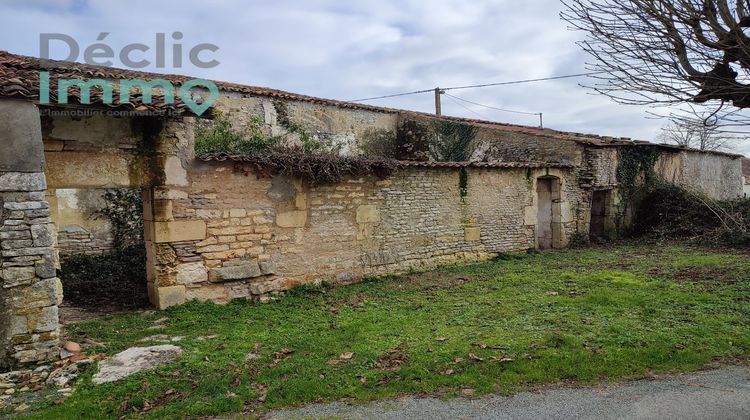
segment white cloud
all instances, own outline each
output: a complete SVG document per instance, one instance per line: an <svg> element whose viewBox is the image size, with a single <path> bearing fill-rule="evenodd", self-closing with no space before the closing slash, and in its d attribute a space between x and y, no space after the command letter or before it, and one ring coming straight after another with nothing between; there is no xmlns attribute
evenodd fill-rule
<svg viewBox="0 0 750 420"><path fill-rule="evenodd" d="M574 43L581 35L570 31L557 15L562 6L557 0L475 0L470 2L442 0L388 0L361 2L343 2L331 0L261 1L131 0L123 3L100 0L29 0L0 3L0 14L7 17L0 31L1 49L23 54L39 56L38 34L45 32L61 32L73 36L83 48L95 42L99 32L111 32L106 41L117 49L134 42L154 45L155 32L183 31L185 48L205 41L221 47L216 57L222 64L214 69L200 69L186 64L183 68L151 69L276 88L323 97L346 100L421 89L541 77L585 71L586 57ZM497 107L544 113L545 126L558 129L652 140L664 122L647 118L646 108L619 105L578 86L583 80L568 80L451 92L460 97ZM446 98L443 109L446 114L477 117L476 112L491 120L531 125L537 124L537 117L504 113L466 104L470 111ZM428 111L433 110L433 97L430 93L371 102L380 105ZM750 145L737 150L750 152Z"/></svg>

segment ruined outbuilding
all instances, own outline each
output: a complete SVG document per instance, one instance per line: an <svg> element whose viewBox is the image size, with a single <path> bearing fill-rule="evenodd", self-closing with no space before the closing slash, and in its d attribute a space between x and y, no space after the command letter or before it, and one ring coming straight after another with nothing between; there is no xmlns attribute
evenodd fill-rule
<svg viewBox="0 0 750 420"><path fill-rule="evenodd" d="M153 306L164 308L194 299L224 302L238 298L263 298L301 284L323 281L346 284L367 276L489 258L505 252L565 247L570 241L616 235L632 218L617 171L635 151L651 150L655 175L720 200L741 196L743 189L740 156L482 121L447 118L477 127L475 154L467 162L402 161L388 178L350 178L336 184L314 185L301 178L261 175L240 156L209 155L196 158L194 149L196 117L179 105L131 103L54 106L39 105L38 72L84 78L165 78L178 84L187 78L39 60L0 52L0 249L2 256L0 299L0 365L13 365L44 360L56 354L59 339L58 308L64 292L56 273L60 255L110 252L113 238L105 222L88 217L108 188L143 188L144 237L147 250L148 292ZM364 134L372 129L393 130L406 119L435 119L431 115L316 98L257 87L218 83L222 94L213 109L239 126L257 116L271 134L286 131L290 120L322 140L340 145L342 153L357 154ZM102 111L129 111L115 116Z"/></svg>

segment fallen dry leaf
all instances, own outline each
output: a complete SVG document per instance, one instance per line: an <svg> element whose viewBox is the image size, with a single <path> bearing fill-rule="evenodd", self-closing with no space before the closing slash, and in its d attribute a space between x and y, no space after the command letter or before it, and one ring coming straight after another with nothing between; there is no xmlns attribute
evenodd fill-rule
<svg viewBox="0 0 750 420"><path fill-rule="evenodd" d="M447 338L445 337L437 337L435 340L439 342L443 342L447 340Z"/></svg>
<svg viewBox="0 0 750 420"><path fill-rule="evenodd" d="M454 370L449 368L447 369L446 369L441 373L444 375L452 375L454 372Z"/></svg>
<svg viewBox="0 0 750 420"><path fill-rule="evenodd" d="M327 363L328 365L335 366L342 362L341 361L340 359L332 359L334 360L329 360Z"/></svg>
<svg viewBox="0 0 750 420"><path fill-rule="evenodd" d="M492 356L491 359L493 361L503 363L507 362L511 362L515 360L515 359L508 357L500 357Z"/></svg>
<svg viewBox="0 0 750 420"><path fill-rule="evenodd" d="M479 362L484 361L484 359L480 357L473 353L469 353L468 357L473 361Z"/></svg>
<svg viewBox="0 0 750 420"><path fill-rule="evenodd" d="M347 352L342 354L338 357L342 360L349 360L353 357L354 353L352 352Z"/></svg>

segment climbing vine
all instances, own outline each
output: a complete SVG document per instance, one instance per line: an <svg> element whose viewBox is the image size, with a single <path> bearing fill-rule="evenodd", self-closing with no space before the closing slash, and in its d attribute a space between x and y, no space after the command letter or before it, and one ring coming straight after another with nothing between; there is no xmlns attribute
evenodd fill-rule
<svg viewBox="0 0 750 420"><path fill-rule="evenodd" d="M655 165L661 153L659 149L655 147L643 146L635 146L633 147L623 147L619 149L619 162L616 173L621 197L626 202L634 195L640 182L643 187L651 186L656 179Z"/></svg>
<svg viewBox="0 0 750 420"><path fill-rule="evenodd" d="M462 167L459 172L459 191L462 203L465 203L466 199L468 195L468 177L469 177L467 168Z"/></svg>
<svg viewBox="0 0 750 420"><path fill-rule="evenodd" d="M474 139L477 133L477 128L468 124L460 122L443 120L438 120L433 125L434 135L430 142L430 153L432 158L437 161L452 162L463 162L469 160L474 151Z"/></svg>
<svg viewBox="0 0 750 420"><path fill-rule="evenodd" d="M109 221L112 227L115 248L120 252L132 246L141 244L143 241L143 212L142 191L138 188L132 189L111 189L106 191L104 195L105 207L99 211L100 215L106 217Z"/></svg>

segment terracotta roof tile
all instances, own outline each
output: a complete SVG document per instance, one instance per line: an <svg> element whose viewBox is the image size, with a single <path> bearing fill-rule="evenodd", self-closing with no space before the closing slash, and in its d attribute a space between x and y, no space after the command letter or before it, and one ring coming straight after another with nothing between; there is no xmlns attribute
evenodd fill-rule
<svg viewBox="0 0 750 420"><path fill-rule="evenodd" d="M57 80L64 79L79 78L85 80L94 78L111 79L157 78L155 74L148 74L152 77L144 77L145 73L99 67L59 61L45 60L15 55L0 51L0 97L34 100L37 103L40 99L40 72L47 71L50 75L50 105L39 104L43 107L62 107L57 105L58 87ZM190 112L186 105L176 96L174 103L170 104L165 103L163 96L154 94L150 104L144 104L142 94L134 92L130 97L130 101L126 103L119 102L119 91L114 87L113 92L113 102L108 104L103 102L103 95L100 89L91 89L91 106L129 112L163 115L169 114L174 115ZM81 106L80 90L70 88L69 93L69 100L70 106Z"/></svg>

